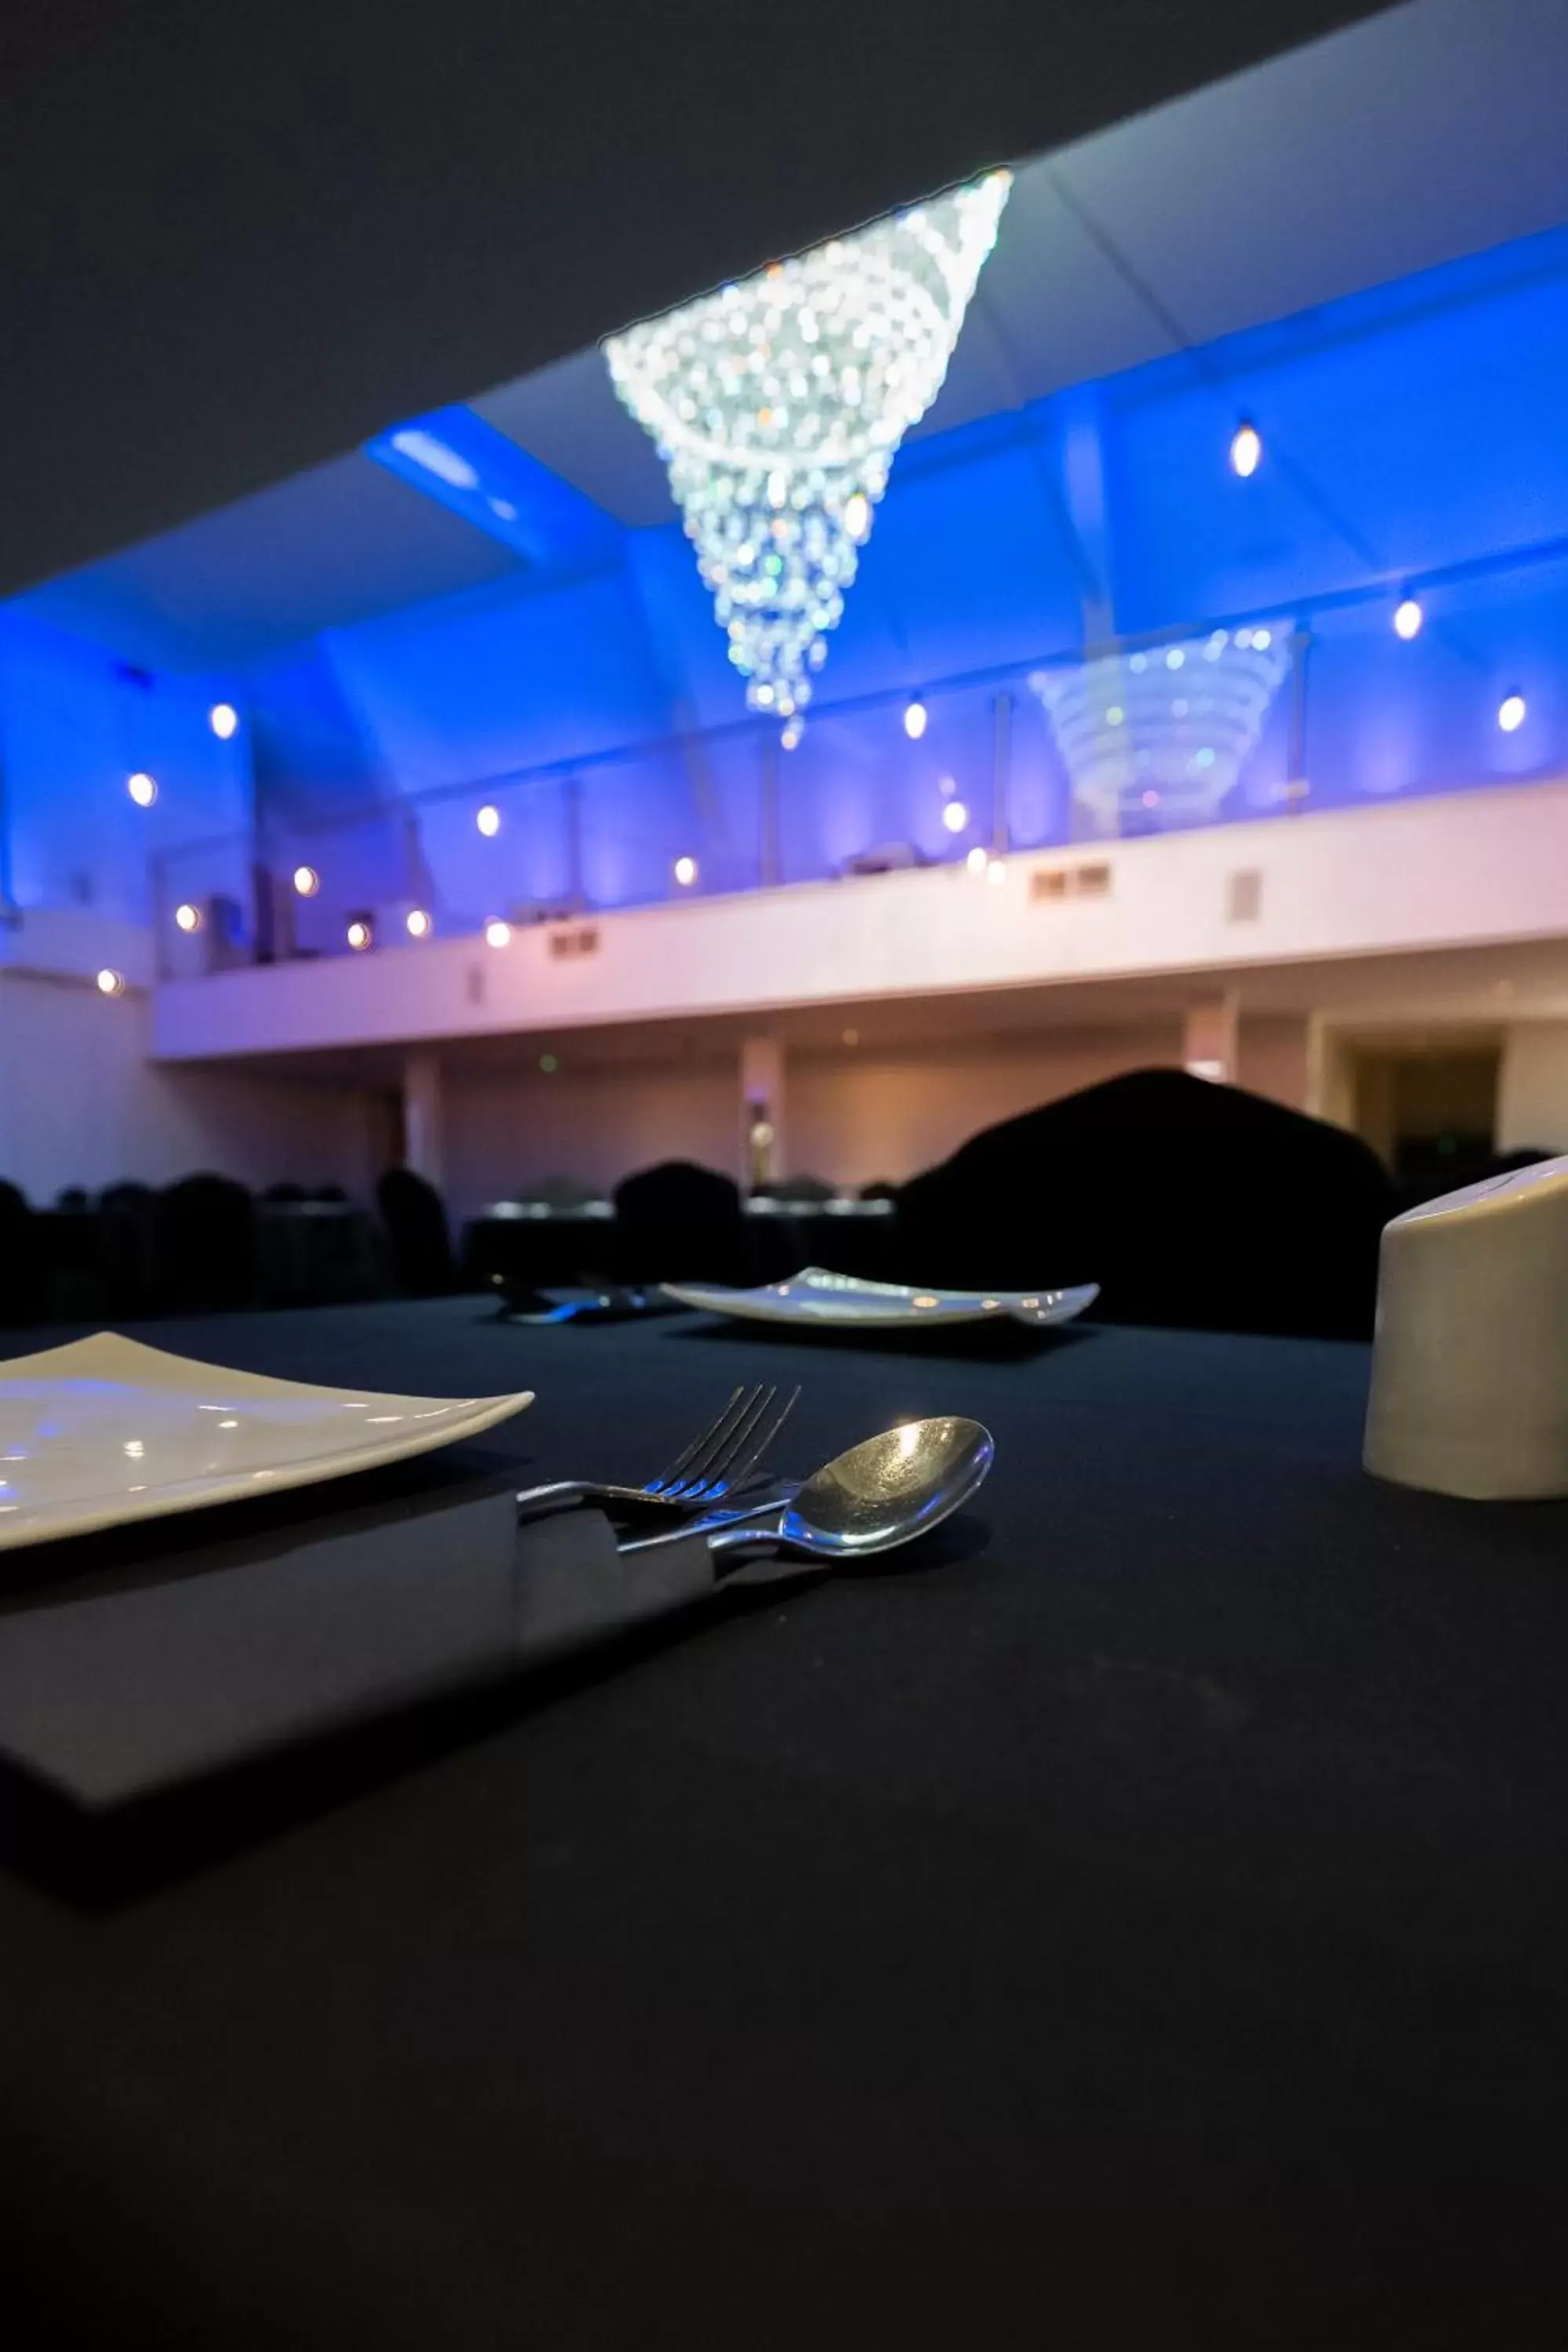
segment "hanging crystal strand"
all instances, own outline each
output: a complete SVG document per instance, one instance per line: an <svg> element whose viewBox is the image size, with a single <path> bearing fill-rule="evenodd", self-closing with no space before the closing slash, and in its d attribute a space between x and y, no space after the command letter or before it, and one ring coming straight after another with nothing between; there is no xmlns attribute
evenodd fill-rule
<svg viewBox="0 0 1568 2352"><path fill-rule="evenodd" d="M978 275L994 244L1011 175L1000 171L912 210L824 246L607 341L604 348L617 395L658 445L734 665L746 679L749 706L781 719L793 743L836 625L899 445L940 391Z"/></svg>

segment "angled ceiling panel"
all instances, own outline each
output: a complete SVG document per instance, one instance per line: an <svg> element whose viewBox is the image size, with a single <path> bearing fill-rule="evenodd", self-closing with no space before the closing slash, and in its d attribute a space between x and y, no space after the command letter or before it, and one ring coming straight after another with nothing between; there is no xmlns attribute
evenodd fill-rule
<svg viewBox="0 0 1568 2352"><path fill-rule="evenodd" d="M363 457L356 455L295 478L17 599L19 608L136 662L175 671L233 667L331 626L519 572L516 555Z"/></svg>
<svg viewBox="0 0 1568 2352"><path fill-rule="evenodd" d="M1365 0L1256 0L1254 6L1183 8L1154 0L905 0L896 12L792 0L786 39L721 0L563 10L489 0L278 0L247 12L196 0L8 0L0 94L0 305L8 347L0 379L0 446L8 457L0 527L0 592L48 577L355 447L386 426L548 363L622 324L999 160L1037 152L1370 13Z"/></svg>

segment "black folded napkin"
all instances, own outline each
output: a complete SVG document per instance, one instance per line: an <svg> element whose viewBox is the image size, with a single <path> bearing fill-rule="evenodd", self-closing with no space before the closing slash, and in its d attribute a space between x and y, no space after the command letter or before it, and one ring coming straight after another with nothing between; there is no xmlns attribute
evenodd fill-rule
<svg viewBox="0 0 1568 2352"><path fill-rule="evenodd" d="M604 1517L578 1509L518 1528L510 1481L506 1490L386 1500L265 1530L215 1534L212 1540L159 1557L157 1523L142 1530L149 1556L103 1559L89 1547L46 1546L6 1564L35 1562L40 1581L0 1600L0 1755L83 1807L108 1808L411 1704L500 1681L691 1602L714 1590L713 1564L700 1538L624 1559Z"/></svg>

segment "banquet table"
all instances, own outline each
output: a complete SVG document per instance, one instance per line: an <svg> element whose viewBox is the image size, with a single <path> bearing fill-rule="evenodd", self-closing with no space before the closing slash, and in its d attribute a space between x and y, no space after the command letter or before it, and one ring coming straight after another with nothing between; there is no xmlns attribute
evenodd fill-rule
<svg viewBox="0 0 1568 2352"><path fill-rule="evenodd" d="M569 1208L539 1203L498 1202L465 1224L460 1256L466 1278L479 1287L499 1277L522 1285L575 1285L609 1278L614 1269L614 1210L608 1202L590 1202Z"/></svg>
<svg viewBox="0 0 1568 2352"><path fill-rule="evenodd" d="M160 1323L155 1343L267 1373L454 1394L535 1386L538 1403L477 1449L507 1475L646 1475L744 1378L799 1380L805 1391L781 1452L802 1468L909 1413L969 1412L994 1431L997 1466L975 1505L922 1553L713 1609L544 1682L445 1703L141 1825L105 1828L98 1874L66 1872L16 1790L0 1781L0 2232L10 2308L41 2289L53 2330L121 2347L1560 2347L1568 2331L1562 2114L1568 2039L1568 1505L1477 1507L1376 1486L1358 1467L1368 1356L1359 1346L1079 1326L1047 1340L805 1342L686 1317L604 1328L506 1327L471 1298Z"/></svg>
<svg viewBox="0 0 1568 2352"><path fill-rule="evenodd" d="M567 1286L613 1278L617 1267L613 1204L603 1202L562 1208L541 1202L498 1202L466 1223L461 1259L466 1276L479 1287L499 1276L520 1285ZM752 1277L759 1282L783 1279L814 1264L865 1278L884 1278L892 1269L892 1245L897 1225L892 1202L884 1200L809 1202L752 1198L744 1204Z"/></svg>
<svg viewBox="0 0 1568 2352"><path fill-rule="evenodd" d="M363 1210L346 1202L263 1202L258 1207L257 1236L262 1297L273 1306L366 1299L386 1286L380 1273L379 1246L374 1224Z"/></svg>

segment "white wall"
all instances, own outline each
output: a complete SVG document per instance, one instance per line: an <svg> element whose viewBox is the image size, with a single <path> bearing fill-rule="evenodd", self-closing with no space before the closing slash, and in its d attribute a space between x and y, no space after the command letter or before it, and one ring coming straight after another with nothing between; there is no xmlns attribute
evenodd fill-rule
<svg viewBox="0 0 1568 2352"><path fill-rule="evenodd" d="M956 1041L925 1053L884 1056L847 1051L841 1055L792 1059L787 1073L785 1130L789 1167L853 1188L879 1180L899 1182L948 1157L968 1138L989 1126L1125 1070L1154 1064L1181 1064L1181 1024L1173 1022L1044 1034L1007 1041L979 1039L971 1046Z"/></svg>
<svg viewBox="0 0 1568 2352"><path fill-rule="evenodd" d="M1308 1109L1310 1088L1310 1021L1306 1015L1253 1016L1244 1013L1238 1025L1237 1084L1293 1109Z"/></svg>
<svg viewBox="0 0 1568 2352"><path fill-rule="evenodd" d="M882 1180L898 1183L948 1157L969 1137L997 1122L1131 1068L1182 1063L1183 1026L1175 1015L1166 1020L945 1040L928 1048L792 1051L785 1055L784 1173L813 1173L847 1189ZM662 1158L689 1157L741 1176L739 1061L642 1062L572 1071L569 1044L554 1076L528 1067L484 1076L448 1070L443 1084L445 1178L455 1210L463 1214L553 1176L574 1176L608 1193L626 1174ZM1304 1015L1244 1017L1240 1034L1239 1083L1295 1108L1306 1102L1308 1023Z"/></svg>
<svg viewBox="0 0 1568 2352"><path fill-rule="evenodd" d="M1503 1151L1537 1147L1568 1152L1568 1022L1515 1023L1506 1034L1500 1077L1496 1138L1498 1149Z"/></svg>
<svg viewBox="0 0 1568 2352"><path fill-rule="evenodd" d="M951 1040L931 1051L795 1054L786 1058L784 1172L809 1172L847 1188L881 1179L900 1182L947 1156L981 1129L1128 1068L1181 1061L1181 1024L1175 1020L1081 1032L1059 1031L1006 1039ZM532 1069L482 1076L449 1071L443 1085L445 1181L455 1209L462 1214L552 1176L571 1175L609 1192L625 1175L661 1159L684 1156L742 1176L739 1063L706 1061L699 1065L652 1062L545 1076Z"/></svg>
<svg viewBox="0 0 1568 2352"><path fill-rule="evenodd" d="M219 1069L145 1063L149 1000L138 990L110 1000L79 980L0 971L0 1171L42 1202L68 1182L95 1188L126 1176L157 1183L206 1167L259 1186L280 1179L337 1182L363 1194L380 1170L373 1096L368 1088L273 1076L257 1063ZM926 1050L848 1049L787 1056L784 1166L854 1188L879 1178L898 1182L944 1158L979 1129L1127 1068L1181 1062L1181 1025L1170 1021L946 1040ZM514 1072L446 1071L443 1084L446 1185L460 1214L555 1175L573 1175L606 1191L638 1166L682 1156L741 1175L739 1065L728 1055L574 1069L568 1039L554 1075L539 1071L533 1054ZM1240 1082L1297 1105L1304 1098L1306 1021L1262 1016L1241 1024ZM1563 1062L1568 1074L1568 1026L1552 1027Z"/></svg>
<svg viewBox="0 0 1568 2352"><path fill-rule="evenodd" d="M200 1170L217 1171L258 1186L279 1180L337 1183L362 1193L373 1175L367 1096L358 1089L268 1076L246 1068L223 1071L166 1068L146 1062L151 1005L140 992L105 998L89 982L0 971L0 1173L42 1205L68 1183L94 1190L123 1178L161 1183Z"/></svg>
<svg viewBox="0 0 1568 2352"><path fill-rule="evenodd" d="M625 1175L665 1159L687 1158L741 1176L738 1066L708 1063L689 1070L676 1064L574 1072L567 1066L550 1077L535 1070L492 1076L448 1073L443 1087L445 1183L455 1210L465 1214L494 1200L514 1197L551 1176L571 1176L609 1192Z"/></svg>
<svg viewBox="0 0 1568 2352"><path fill-rule="evenodd" d="M172 1060L297 1047L566 1029L608 1022L1166 972L1219 973L1239 967L1556 937L1568 931L1568 786L1559 782L1251 824L1010 859L1000 890L952 867L657 907L597 918L597 953L555 959L546 927L521 931L498 953L471 938L233 972L162 986L156 999L156 1050ZM1104 893L1036 899L1030 883L1038 868L1108 868ZM1241 871L1261 877L1257 919L1232 919L1231 883Z"/></svg>
<svg viewBox="0 0 1568 2352"><path fill-rule="evenodd" d="M1051 1029L1008 1038L949 1039L926 1050L848 1049L787 1055L784 1119L785 1173L809 1172L849 1189L879 1180L900 1182L947 1157L970 1137L991 1125L1131 1068L1182 1063L1182 1023L1174 1018L1085 1029ZM443 1086L445 1175L454 1207L462 1214L552 1176L571 1175L609 1192L625 1175L662 1158L688 1157L741 1175L739 1067L726 1061L640 1063L573 1072L567 1045L554 1076L530 1068L482 1076L448 1070ZM1294 1108L1306 1101L1306 1018L1262 1017L1242 1022L1239 1082Z"/></svg>

